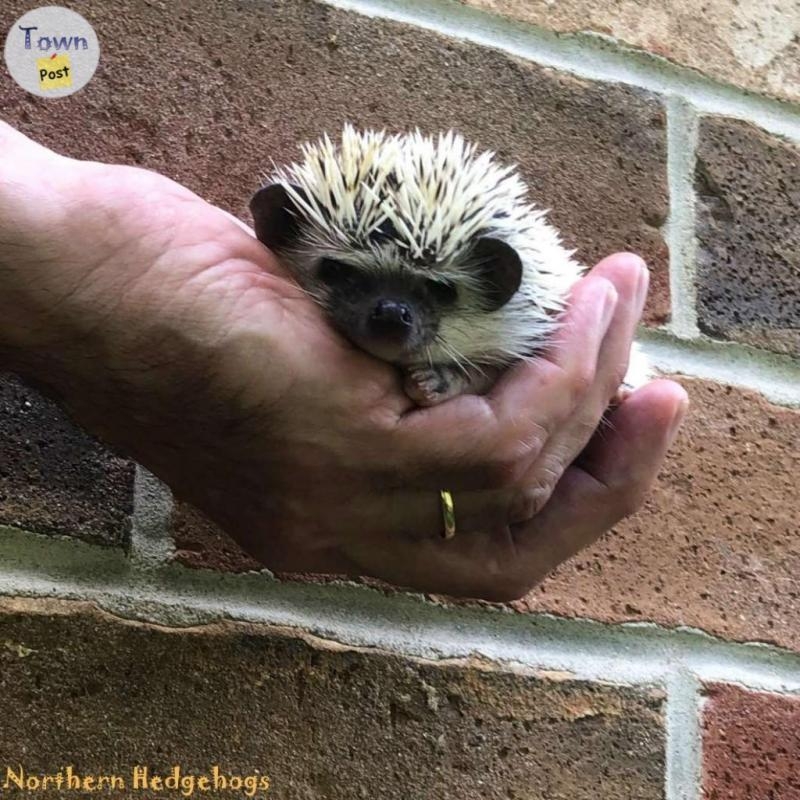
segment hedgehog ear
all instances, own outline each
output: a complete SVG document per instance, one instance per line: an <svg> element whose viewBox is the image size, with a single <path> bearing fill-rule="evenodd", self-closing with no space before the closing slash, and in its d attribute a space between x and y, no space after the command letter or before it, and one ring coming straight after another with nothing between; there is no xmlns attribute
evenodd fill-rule
<svg viewBox="0 0 800 800"><path fill-rule="evenodd" d="M279 251L292 243L299 235L299 212L296 204L283 184L275 183L259 189L250 200L249 207L255 223L255 232L258 239L272 250ZM293 188L302 196L302 190L298 187Z"/></svg>
<svg viewBox="0 0 800 800"><path fill-rule="evenodd" d="M502 240L482 236L477 241L472 253L476 263L484 289L484 296L487 302L489 311L497 310L507 303L520 287L522 275L522 262L516 250Z"/></svg>

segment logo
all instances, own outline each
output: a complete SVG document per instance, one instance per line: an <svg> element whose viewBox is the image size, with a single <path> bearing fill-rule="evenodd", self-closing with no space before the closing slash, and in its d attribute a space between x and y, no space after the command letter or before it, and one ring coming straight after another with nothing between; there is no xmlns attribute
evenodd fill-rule
<svg viewBox="0 0 800 800"><path fill-rule="evenodd" d="M98 65L100 52L99 43L93 28L81 14L60 6L48 6L35 9L20 17L10 28L5 42L5 60L9 73L19 86L37 96L51 98L71 95L83 88L92 77Z"/></svg>

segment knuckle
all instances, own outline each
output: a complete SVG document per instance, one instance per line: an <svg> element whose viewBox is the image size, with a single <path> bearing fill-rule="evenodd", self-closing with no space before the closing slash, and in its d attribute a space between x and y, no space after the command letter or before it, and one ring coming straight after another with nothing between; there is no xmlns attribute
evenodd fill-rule
<svg viewBox="0 0 800 800"><path fill-rule="evenodd" d="M544 459L538 472L538 483L539 487L548 491L552 492L563 475L565 468L565 462L559 454L551 454Z"/></svg>
<svg viewBox="0 0 800 800"><path fill-rule="evenodd" d="M515 457L509 457L504 455L500 455L487 464L485 472L485 483L490 488L501 489L510 488L517 484L523 475L525 468L525 464Z"/></svg>
<svg viewBox="0 0 800 800"><path fill-rule="evenodd" d="M521 414L504 422L499 442L490 454L473 452L473 462L486 487L499 489L511 487L519 482L530 465L542 451L549 436L549 430L547 426L530 418L528 414Z"/></svg>
<svg viewBox="0 0 800 800"><path fill-rule="evenodd" d="M596 365L585 360L581 360L572 368L568 374L568 389L573 406L578 404L579 402L594 384L596 377Z"/></svg>
<svg viewBox="0 0 800 800"><path fill-rule="evenodd" d="M529 521L542 511L550 498L558 481L557 476L542 481L535 485L528 486L516 494L509 510L509 524L515 525Z"/></svg>
<svg viewBox="0 0 800 800"><path fill-rule="evenodd" d="M627 373L628 365L627 359L615 363L608 371L608 376L606 386L607 394L610 398L615 394L623 383Z"/></svg>
<svg viewBox="0 0 800 800"><path fill-rule="evenodd" d="M634 515L641 509L645 502L647 494L647 488L638 486L628 486L618 489L615 493L615 501L614 505L616 514L620 520Z"/></svg>
<svg viewBox="0 0 800 800"><path fill-rule="evenodd" d="M489 482L497 488L507 488L517 485L524 476L531 463L543 449L544 437L538 427L529 434L517 439L498 449L495 455L489 464Z"/></svg>
<svg viewBox="0 0 800 800"><path fill-rule="evenodd" d="M533 474L527 476L526 484L516 495L512 503L510 524L518 524L529 520L542 511L552 495L565 470L565 462L556 454L549 454L542 459L542 463L537 465Z"/></svg>

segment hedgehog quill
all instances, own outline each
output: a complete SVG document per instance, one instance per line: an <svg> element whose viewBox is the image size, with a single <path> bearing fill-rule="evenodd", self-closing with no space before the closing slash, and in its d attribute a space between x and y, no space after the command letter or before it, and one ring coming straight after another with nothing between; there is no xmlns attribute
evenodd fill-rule
<svg viewBox="0 0 800 800"><path fill-rule="evenodd" d="M324 308L334 326L356 346L403 369L405 393L420 406L431 406L463 393L485 393L503 369L517 360L537 355L552 340L572 286L585 272L542 211L529 201L527 188L514 167L500 165L491 151L480 152L454 131L431 137L417 131L399 136L347 126L337 147L328 136L303 146L301 162L277 169L271 181L255 194L250 203L258 239L276 253L295 279ZM633 352L626 384L637 386L646 379L647 368L639 354Z"/></svg>

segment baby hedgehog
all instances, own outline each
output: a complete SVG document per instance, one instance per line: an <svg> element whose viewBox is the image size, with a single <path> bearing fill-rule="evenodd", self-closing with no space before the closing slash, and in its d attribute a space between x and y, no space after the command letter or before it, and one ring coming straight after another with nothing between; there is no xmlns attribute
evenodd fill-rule
<svg viewBox="0 0 800 800"><path fill-rule="evenodd" d="M480 152L452 130L435 138L416 132L405 135L356 130L347 124L338 147L326 136L316 143L304 145L302 162L277 170L271 182L256 193L250 202L257 238L277 254L302 287L323 306L336 328L365 351L403 368L406 392L418 405L434 405L460 393L485 393L505 366L540 351L556 329L570 288L584 272L541 211L528 202L526 186L512 167L498 165L492 152Z"/></svg>

